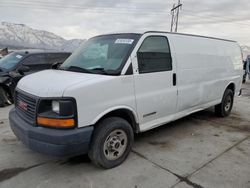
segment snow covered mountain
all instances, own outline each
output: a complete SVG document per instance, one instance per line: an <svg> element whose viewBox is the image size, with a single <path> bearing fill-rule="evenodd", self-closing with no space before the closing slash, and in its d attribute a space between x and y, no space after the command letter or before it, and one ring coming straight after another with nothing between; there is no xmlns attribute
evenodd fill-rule
<svg viewBox="0 0 250 188"><path fill-rule="evenodd" d="M14 48L12 49L19 48L29 48L50 49L61 50L66 51L70 51L70 52L76 49L81 43L85 41L80 39L67 40L53 33L46 31L33 29L23 24L16 24L5 22L1 22L0 25L0 48L7 47Z"/></svg>
<svg viewBox="0 0 250 188"><path fill-rule="evenodd" d="M85 39L77 39L67 40L53 33L46 31L34 29L27 26L23 24L17 24L5 22L1 22L0 25L0 49L3 48L8 47L12 49L28 48L49 49L59 50L71 52L73 51L80 46L80 44L86 41ZM245 45L246 46L242 45L244 46L241 46L243 54L244 54L244 58L248 55L250 55L250 47Z"/></svg>
<svg viewBox="0 0 250 188"><path fill-rule="evenodd" d="M87 40L84 39L74 39L70 40L66 40L61 47L61 50L66 51L72 52L77 48L84 42Z"/></svg>

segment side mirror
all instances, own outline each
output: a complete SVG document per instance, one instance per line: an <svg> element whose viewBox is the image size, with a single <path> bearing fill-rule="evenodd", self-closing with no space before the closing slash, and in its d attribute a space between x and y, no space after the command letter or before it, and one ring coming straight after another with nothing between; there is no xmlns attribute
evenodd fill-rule
<svg viewBox="0 0 250 188"><path fill-rule="evenodd" d="M25 72L29 72L30 70L31 69L27 66L23 66L25 65L22 66L17 69L18 70L16 71L22 75L24 75Z"/></svg>
<svg viewBox="0 0 250 188"><path fill-rule="evenodd" d="M51 69L57 69L61 66L62 62L56 62L51 65Z"/></svg>

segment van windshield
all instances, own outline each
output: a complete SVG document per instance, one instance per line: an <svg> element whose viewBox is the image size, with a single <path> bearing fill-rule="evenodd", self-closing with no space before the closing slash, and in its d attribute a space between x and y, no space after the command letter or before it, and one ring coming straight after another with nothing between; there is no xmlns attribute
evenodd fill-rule
<svg viewBox="0 0 250 188"><path fill-rule="evenodd" d="M14 53L11 53L5 56L1 59L0 60L0 70L4 70L3 71L12 69L13 68L23 59L23 55L13 52Z"/></svg>
<svg viewBox="0 0 250 188"><path fill-rule="evenodd" d="M90 39L86 42L77 50L61 65L60 69L65 70L71 71L88 73L97 74L108 74L115 75L120 74L122 68L125 63L133 48L140 36L139 34L116 34L112 35L107 35L95 37Z"/></svg>

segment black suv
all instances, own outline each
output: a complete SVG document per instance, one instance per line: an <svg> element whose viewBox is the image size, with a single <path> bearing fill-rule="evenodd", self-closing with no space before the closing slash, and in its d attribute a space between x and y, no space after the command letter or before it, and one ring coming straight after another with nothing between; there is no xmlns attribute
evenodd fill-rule
<svg viewBox="0 0 250 188"><path fill-rule="evenodd" d="M0 107L2 107L12 103L13 95L16 86L19 80L24 76L32 73L51 68L52 64L57 63L61 63L65 61L72 53L60 52L56 52L40 50L23 50L21 51L16 51L9 54L0 59Z"/></svg>

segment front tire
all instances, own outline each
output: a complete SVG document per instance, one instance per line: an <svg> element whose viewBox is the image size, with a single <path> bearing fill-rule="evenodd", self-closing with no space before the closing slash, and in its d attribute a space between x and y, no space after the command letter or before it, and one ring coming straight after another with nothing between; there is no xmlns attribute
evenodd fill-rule
<svg viewBox="0 0 250 188"><path fill-rule="evenodd" d="M232 90L230 89L226 89L226 90L223 96L222 101L221 103L215 106L215 114L220 117L226 117L230 115L233 105L234 99L234 94Z"/></svg>
<svg viewBox="0 0 250 188"><path fill-rule="evenodd" d="M125 120L121 118L117 117L111 117L103 120L99 123L97 125L95 128L92 139L90 147L88 154L92 162L97 166L108 169L115 167L119 165L125 161L131 150L134 139L134 134L131 125Z"/></svg>

